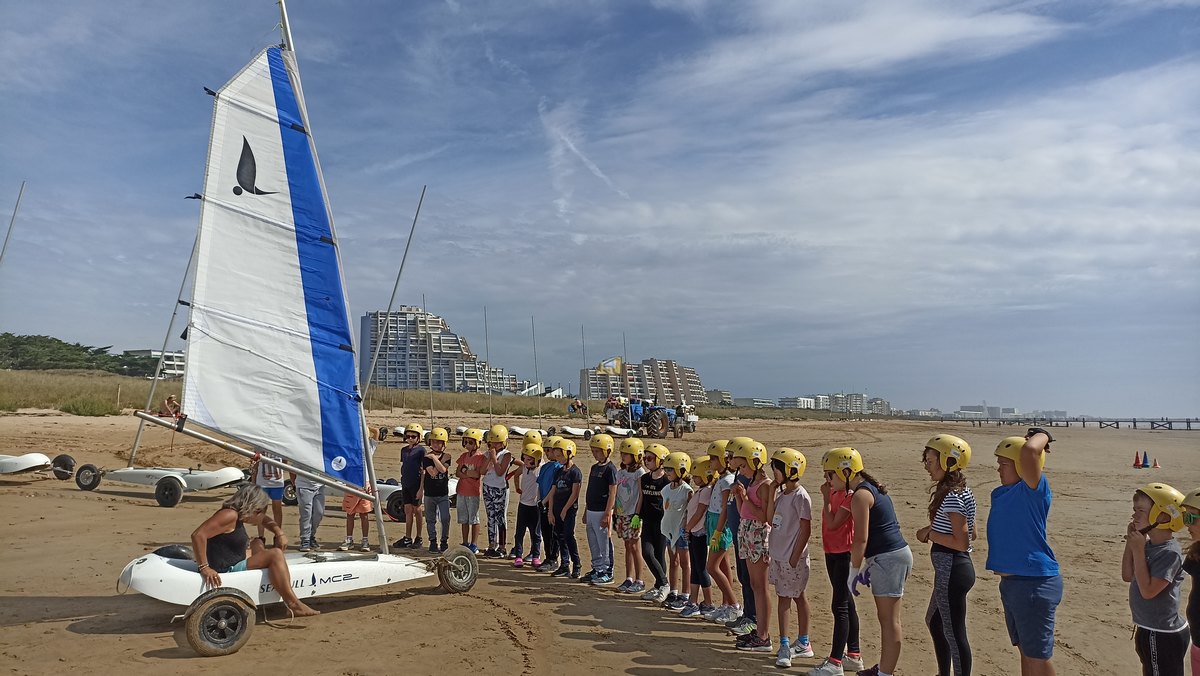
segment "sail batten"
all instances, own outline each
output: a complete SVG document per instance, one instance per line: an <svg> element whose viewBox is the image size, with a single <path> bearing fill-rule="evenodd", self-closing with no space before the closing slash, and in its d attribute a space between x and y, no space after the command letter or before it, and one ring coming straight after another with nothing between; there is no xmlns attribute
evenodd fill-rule
<svg viewBox="0 0 1200 676"><path fill-rule="evenodd" d="M306 130L293 55L274 47L264 50L216 94L189 324L183 408L191 419L205 427L242 440L350 484L364 485L362 417L349 316L328 206L311 140Z"/></svg>

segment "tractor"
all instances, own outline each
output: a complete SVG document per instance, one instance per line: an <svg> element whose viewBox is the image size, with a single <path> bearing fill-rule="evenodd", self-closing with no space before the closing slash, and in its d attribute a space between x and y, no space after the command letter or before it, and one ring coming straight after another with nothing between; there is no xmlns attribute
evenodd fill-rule
<svg viewBox="0 0 1200 676"><path fill-rule="evenodd" d="M606 402L605 412L608 424L615 427L633 429L640 436L652 438L666 438L669 431L675 430L676 439L682 435L682 431L677 425L677 414L675 409L654 405L653 401L633 399L627 400L614 398Z"/></svg>

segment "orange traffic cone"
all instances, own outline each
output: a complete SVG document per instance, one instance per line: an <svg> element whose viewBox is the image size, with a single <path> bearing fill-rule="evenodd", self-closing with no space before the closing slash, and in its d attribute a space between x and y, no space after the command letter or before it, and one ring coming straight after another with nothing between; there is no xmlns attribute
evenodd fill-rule
<svg viewBox="0 0 1200 676"><path fill-rule="evenodd" d="M1134 457L1134 461L1132 467L1136 469L1142 468L1141 460L1140 459L1139 454L1135 451Z"/></svg>
<svg viewBox="0 0 1200 676"><path fill-rule="evenodd" d="M1161 467L1157 459L1155 457L1154 462L1152 468L1158 469L1161 468Z"/></svg>

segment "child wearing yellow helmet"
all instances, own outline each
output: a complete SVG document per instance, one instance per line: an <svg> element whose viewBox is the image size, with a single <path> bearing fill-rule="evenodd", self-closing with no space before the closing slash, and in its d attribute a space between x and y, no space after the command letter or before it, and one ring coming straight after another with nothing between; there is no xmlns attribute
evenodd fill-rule
<svg viewBox="0 0 1200 676"><path fill-rule="evenodd" d="M1043 472L1045 457L1053 440L1045 430L1031 427L1025 437L1009 437L1001 441L995 452L1001 485L993 490L987 524L988 555L985 568L1001 575L999 589L1011 642L1019 651L1023 665L1040 673L1050 672L1054 641L1054 620L1057 607L1062 600L1063 586L1059 565L1047 539L1047 521L1052 499L1049 483Z"/></svg>
<svg viewBox="0 0 1200 676"><path fill-rule="evenodd" d="M578 512L578 501L583 478L581 470L575 464L576 447L574 441L560 438L553 443L562 465L555 478L555 488L550 498L549 521L555 529L559 547L559 567L552 572L553 577L569 577L574 580L579 578L581 565L575 531Z"/></svg>
<svg viewBox="0 0 1200 676"><path fill-rule="evenodd" d="M487 518L487 527L488 547L483 556L490 558L504 558L512 554L507 550L507 517L509 498L508 488L511 469L514 460L511 453L507 450L508 430L504 425L495 424L485 433L486 453L488 464L482 480L482 497Z"/></svg>
<svg viewBox="0 0 1200 676"><path fill-rule="evenodd" d="M588 442L595 462L589 472L585 498L585 525L591 556L592 570L581 578L581 582L586 582L596 585L607 585L613 581L613 547L610 534L617 493L617 469L610 459L616 447L614 440L609 434L594 434Z"/></svg>
<svg viewBox="0 0 1200 676"><path fill-rule="evenodd" d="M1184 578L1183 567L1185 559L1182 548L1173 533L1184 526L1183 494L1171 486L1161 483L1152 483L1141 487L1133 495L1133 514L1127 529L1125 548L1122 561L1122 579L1130 585L1129 601L1135 627L1135 648L1145 673L1183 676L1190 641L1188 624L1179 611L1181 589Z"/></svg>
<svg viewBox="0 0 1200 676"><path fill-rule="evenodd" d="M1200 585L1196 582L1200 574L1200 488L1196 488L1186 494L1181 504L1184 512L1183 519L1192 541L1188 549L1183 566L1184 571L1192 576L1191 590L1186 607L1185 616L1192 631L1192 644L1190 650L1191 671L1194 676L1200 673Z"/></svg>
<svg viewBox="0 0 1200 676"><path fill-rule="evenodd" d="M729 439L725 447L725 466L733 478L726 508L718 524L718 530L727 527L733 536L734 561L736 568L736 576L741 587L742 607L732 606L731 610L740 614L723 623L729 630L739 636L755 632L757 628L757 607L748 564L741 552L741 544L736 536L741 527L741 517L734 489L740 484L744 489L751 485L751 479L732 467L734 451L743 445L756 443L753 439L748 437L736 437ZM713 549L710 541L710 554Z"/></svg>
<svg viewBox="0 0 1200 676"><path fill-rule="evenodd" d="M851 551L851 567L846 581L852 595L859 595L858 585L862 584L870 588L875 601L877 617L880 625L880 660L876 670L879 676L892 675L899 660L902 645L901 602L913 562L912 552L901 532L894 505L885 485L868 473L860 456L857 466L851 457L848 467L844 452L840 461L832 450L825 460L831 463L835 461L843 476L850 475L849 486L852 491L851 509L855 524L854 540Z"/></svg>
<svg viewBox="0 0 1200 676"><path fill-rule="evenodd" d="M531 563L535 568L541 564L541 547L542 541L540 521L538 475L537 471L544 454L544 449L540 444L526 441L523 445L521 460L514 471L513 480L518 497L513 554L513 567L522 568L525 564L523 544L526 533L530 536Z"/></svg>
<svg viewBox="0 0 1200 676"><path fill-rule="evenodd" d="M423 460L424 483L423 498L423 507L428 535L430 539L429 552L434 553L445 551L448 547L450 514L449 473L453 457L445 450L449 437L446 429L437 427L430 431L429 440L430 449ZM439 519L442 527L442 535L439 542L436 526Z"/></svg>
<svg viewBox="0 0 1200 676"><path fill-rule="evenodd" d="M865 667L861 658L859 634L859 622L854 597L846 583L851 566L851 551L854 539L855 525L851 510L852 492L849 487L849 479L862 469L862 460L856 449L844 447L825 452L822 457L823 482L820 489L823 498L822 513L822 541L826 570L832 586L832 600L831 607L834 618L830 653L812 673L816 676L831 676L843 673L856 673Z"/></svg>
<svg viewBox="0 0 1200 676"><path fill-rule="evenodd" d="M679 612L689 605L691 593L689 544L684 528L686 513L693 489L686 481L691 468L691 458L685 452L671 452L663 461L664 472L669 484L662 489L664 515L660 529L668 551L668 578L669 592L662 605L669 610ZM681 583L676 586L677 579Z"/></svg>
<svg viewBox="0 0 1200 676"><path fill-rule="evenodd" d="M769 627L771 607L768 598L767 568L769 564L768 541L775 489L765 470L767 463L767 453L764 445L752 439L742 440L731 440L732 456L729 467L750 481L749 487L736 483L733 490L741 519L738 531L738 556L746 562L757 613L755 630L741 635L735 645L740 650L769 653L774 651Z"/></svg>
<svg viewBox="0 0 1200 676"><path fill-rule="evenodd" d="M808 544L811 534L812 502L807 490L798 483L808 463L798 450L784 447L771 452L770 462L774 482L778 489L773 501L769 520L771 528L768 550L770 560L767 573L768 582L774 586L776 593L780 642L776 665L785 668L792 666L793 657L809 658L814 656L808 633L810 613L806 592L810 571ZM794 602L798 629L794 644L788 637L788 615Z"/></svg>
<svg viewBox="0 0 1200 676"><path fill-rule="evenodd" d="M394 544L400 548L420 548L422 544L421 529L424 474L422 467L426 449L420 444L425 432L419 423L411 423L405 426L404 437L406 446L400 451L401 465L401 491L405 520L405 536Z"/></svg>
<svg viewBox="0 0 1200 676"><path fill-rule="evenodd" d="M724 455L729 442L725 440L716 440L709 444L707 454L710 461L710 472L713 476L710 494L705 513L706 561L706 571L721 592L722 604L711 611L702 613L703 618L722 624L735 621L739 618L741 609L732 586L733 573L731 569L727 552L733 545L732 529L725 524L728 518L726 506L732 503L733 474L727 467Z"/></svg>
<svg viewBox="0 0 1200 676"><path fill-rule="evenodd" d="M660 603L665 601L669 592L665 562L666 541L662 535L661 528L664 513L662 491L670 483L665 474L662 464L669 452L663 444L653 443L646 447L643 457L643 462L647 472L640 477L637 516L642 529L641 538L641 553L647 568L654 579L654 586L642 595L643 599Z"/></svg>
<svg viewBox="0 0 1200 676"><path fill-rule="evenodd" d="M624 541L625 568L627 576L624 582L615 589L619 593L643 593L646 585L642 579L641 536L640 518L635 526L635 519L637 512L641 477L647 472L642 461L644 453L644 442L634 436L623 439L618 449L620 464L617 471L617 498L615 508L614 529L618 537Z"/></svg>
<svg viewBox="0 0 1200 676"><path fill-rule="evenodd" d="M922 452L923 466L933 482L928 507L929 524L916 532L917 541L931 544L930 555L934 570L934 584L926 620L933 642L940 673L970 673L972 655L966 631L967 596L975 581L975 573L970 554L975 534L976 501L963 473L971 459L971 447L965 440L954 435L938 434L927 441Z"/></svg>
<svg viewBox="0 0 1200 676"><path fill-rule="evenodd" d="M540 529L544 547L545 558L539 562L536 558L530 563L537 572L550 573L558 568L559 545L553 524L550 519L550 507L549 502L554 492L555 482L558 472L562 469L561 452L554 445L564 440L559 436L548 436L543 446L544 456L547 460L540 466L537 476L537 488Z"/></svg>
<svg viewBox="0 0 1200 676"><path fill-rule="evenodd" d="M680 617L699 617L706 613L711 613L716 610L712 603L712 582L707 570L708 539L705 530L705 516L712 489L712 481L715 477L712 468L712 459L706 455L692 460L688 481L693 485L694 493L688 503L683 531L687 534L688 546L687 553L689 561L691 589L695 595L680 612Z"/></svg>
<svg viewBox="0 0 1200 676"><path fill-rule="evenodd" d="M482 430L472 428L465 432L462 439L462 444L465 450L458 460L455 475L458 480L456 491L456 504L457 522L461 525L463 545L473 552L479 551L477 545L479 534L481 494L481 481L488 463L487 457L479 451L484 435Z"/></svg>

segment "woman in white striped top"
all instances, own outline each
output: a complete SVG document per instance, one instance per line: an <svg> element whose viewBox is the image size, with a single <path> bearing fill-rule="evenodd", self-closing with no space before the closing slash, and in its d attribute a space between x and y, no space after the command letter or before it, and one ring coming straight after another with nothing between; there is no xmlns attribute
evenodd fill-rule
<svg viewBox="0 0 1200 676"><path fill-rule="evenodd" d="M931 558L935 572L934 587L926 618L933 642L940 676L970 676L972 663L971 651L966 632L966 598L976 579L970 554L975 532L976 502L963 474L970 460L971 450L967 442L953 435L941 434L930 439L925 446L922 457L925 468L933 481L929 506L930 525L917 530L917 539L923 543L931 543Z"/></svg>

